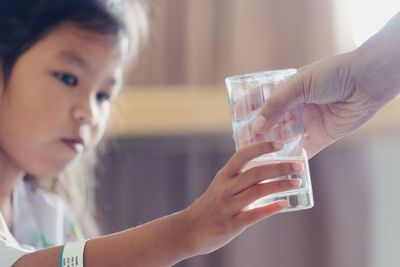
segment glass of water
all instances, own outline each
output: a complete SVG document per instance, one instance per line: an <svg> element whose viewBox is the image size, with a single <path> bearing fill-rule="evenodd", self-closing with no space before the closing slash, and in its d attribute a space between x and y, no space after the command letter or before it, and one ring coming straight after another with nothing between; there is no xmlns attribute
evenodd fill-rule
<svg viewBox="0 0 400 267"><path fill-rule="evenodd" d="M243 171L256 166L284 162L301 162L304 166L304 171L298 174L274 178L263 181L265 183L278 180L298 178L302 180L302 184L300 188L267 196L256 201L248 207L250 209L261 206L280 200L288 200L289 206L282 212L307 209L313 207L314 203L307 155L303 145L304 128L301 119L301 110L299 105L296 109L285 112L278 123L268 131L263 133L255 133L252 129L252 123L260 111L264 103L269 97L276 90L279 83L288 79L297 72L295 69L285 69L245 74L229 77L225 79L228 94L232 124L236 150L249 145L265 141L278 141L284 143L284 148L280 151L273 153L263 155L249 162L243 169Z"/></svg>

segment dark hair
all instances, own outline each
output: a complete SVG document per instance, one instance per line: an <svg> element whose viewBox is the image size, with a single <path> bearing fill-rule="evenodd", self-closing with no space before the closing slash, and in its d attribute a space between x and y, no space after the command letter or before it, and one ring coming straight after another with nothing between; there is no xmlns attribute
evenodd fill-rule
<svg viewBox="0 0 400 267"><path fill-rule="evenodd" d="M125 34L127 29L125 9L121 1L115 0L0 0L0 60L3 73L3 79L6 84L16 60L35 43L45 36L51 29L65 21L70 21L75 23L80 27L101 34Z"/></svg>

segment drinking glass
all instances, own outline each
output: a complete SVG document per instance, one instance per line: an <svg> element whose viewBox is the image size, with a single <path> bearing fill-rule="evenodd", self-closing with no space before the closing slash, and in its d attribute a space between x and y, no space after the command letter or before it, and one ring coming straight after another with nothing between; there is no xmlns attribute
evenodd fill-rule
<svg viewBox="0 0 400 267"><path fill-rule="evenodd" d="M283 81L288 79L297 72L295 69L283 69L245 74L229 77L225 79L228 94L231 118L236 150L249 145L265 141L277 141L285 143L283 149L274 153L265 154L249 162L243 169L243 171L256 166L285 162L300 162L304 164L304 169L301 173L269 179L261 182L265 183L278 180L291 179L298 178L302 180L302 184L300 188L270 195L257 200L248 207L250 209L266 205L279 200L288 200L289 206L283 212L307 209L313 207L314 203L307 155L303 145L304 129L301 120L301 109L299 104L294 110L289 110L284 113L278 123L266 132L260 133L255 133L252 129L252 123L259 113L265 101L278 89L277 85Z"/></svg>

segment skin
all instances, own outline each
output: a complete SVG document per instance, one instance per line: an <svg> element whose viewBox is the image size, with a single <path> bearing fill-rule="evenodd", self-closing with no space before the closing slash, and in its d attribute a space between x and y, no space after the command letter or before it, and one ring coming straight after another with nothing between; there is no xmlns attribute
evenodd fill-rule
<svg viewBox="0 0 400 267"><path fill-rule="evenodd" d="M400 11L387 24L384 28L355 50L349 53L336 56L313 63L301 68L295 76L278 86L276 93L269 98L261 108L260 116L256 119L252 125L254 132L261 133L269 131L281 118L286 111L294 109L299 104L302 108L302 120L304 124L306 137L304 145L310 158L327 146L355 131L370 119L379 110L400 93Z"/></svg>
<svg viewBox="0 0 400 267"><path fill-rule="evenodd" d="M118 94L125 52L123 42L112 35L102 35L84 30L71 23L66 22L58 26L19 57L11 73L10 79L6 86L1 87L0 106L0 208L9 226L12 225L11 195L14 185L27 173L46 179L50 179L58 174L72 161L78 159L81 154L95 147L102 136L107 123L111 102ZM297 188L301 185L299 179L259 183L264 180L301 172L304 165L289 162L255 167L242 172L242 168L253 158L282 149L282 144L268 142L249 146L237 151L217 174L205 193L185 210L128 230L88 241L84 253L85 267L97 266L170 266L186 258L210 252L226 244L249 226L284 209L288 204L284 201L276 202L266 206L250 210L245 208L257 199L271 194ZM43 267L58 266L62 247L58 246L24 255L12 266L39 266ZM62 139L82 137L83 143L81 149L72 150Z"/></svg>

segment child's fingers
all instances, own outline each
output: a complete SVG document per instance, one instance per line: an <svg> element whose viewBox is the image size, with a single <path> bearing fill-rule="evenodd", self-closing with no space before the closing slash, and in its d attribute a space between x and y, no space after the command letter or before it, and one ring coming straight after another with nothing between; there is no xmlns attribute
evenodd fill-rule
<svg viewBox="0 0 400 267"><path fill-rule="evenodd" d="M234 189L234 193L239 193L243 191L247 188L264 180L293 174L302 172L304 168L303 163L299 162L287 162L285 163L278 163L259 166L251 168L247 170L239 176L236 177L237 184Z"/></svg>
<svg viewBox="0 0 400 267"><path fill-rule="evenodd" d="M288 207L288 201L286 200L282 200L275 202L268 205L241 212L234 217L235 220L238 227L245 228L261 220L279 212L284 209Z"/></svg>
<svg viewBox="0 0 400 267"><path fill-rule="evenodd" d="M258 199L269 195L299 188L301 185L301 179L287 179L283 180L257 184L250 187L245 190L233 198L233 204L235 205L235 209L239 210L244 208L252 203Z"/></svg>
<svg viewBox="0 0 400 267"><path fill-rule="evenodd" d="M247 146L239 150L235 153L233 155L222 169L221 171L224 175L231 176L237 175L240 171L246 164L246 163L255 158L264 154L270 153L278 151L283 147L283 143L273 142L264 142L256 144Z"/></svg>

